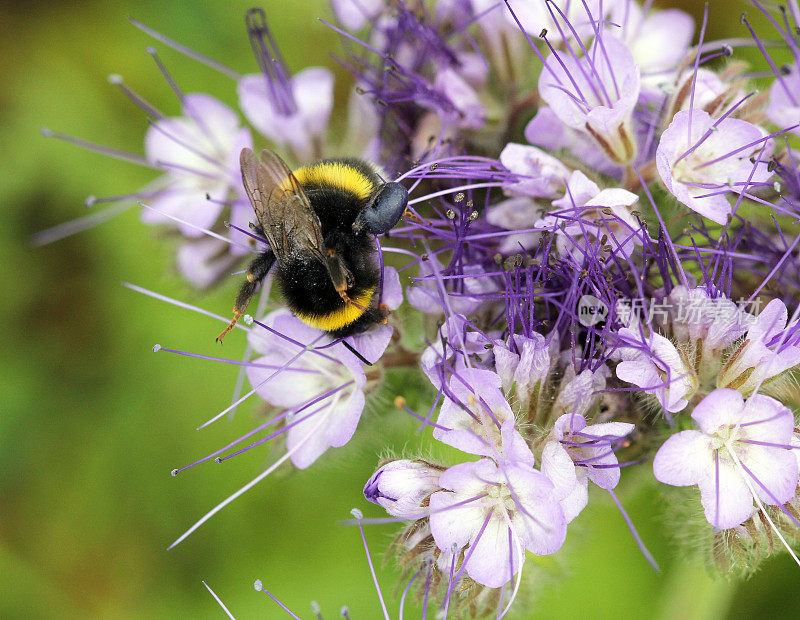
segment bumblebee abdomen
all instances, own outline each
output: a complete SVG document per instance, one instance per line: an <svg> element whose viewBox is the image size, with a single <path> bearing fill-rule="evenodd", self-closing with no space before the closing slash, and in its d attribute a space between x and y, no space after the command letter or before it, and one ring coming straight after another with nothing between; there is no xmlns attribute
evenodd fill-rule
<svg viewBox="0 0 800 620"><path fill-rule="evenodd" d="M287 305L298 318L312 327L338 335L359 331L357 327L365 315L375 305L378 280L377 273L356 268L354 274L355 284L346 291L353 303L345 303L332 284L329 273L323 264L316 260L303 257L295 260L290 260L279 266L277 278Z"/></svg>

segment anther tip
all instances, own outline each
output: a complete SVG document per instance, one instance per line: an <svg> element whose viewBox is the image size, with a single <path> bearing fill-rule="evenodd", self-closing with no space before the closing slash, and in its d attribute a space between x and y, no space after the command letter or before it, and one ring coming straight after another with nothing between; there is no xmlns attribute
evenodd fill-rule
<svg viewBox="0 0 800 620"><path fill-rule="evenodd" d="M223 224L226 228L230 229L231 225L232 224L228 221L223 221Z"/></svg>
<svg viewBox="0 0 800 620"><path fill-rule="evenodd" d="M260 579L256 579L253 584L256 591L260 591L263 589L263 585L261 580Z"/></svg>
<svg viewBox="0 0 800 620"><path fill-rule="evenodd" d="M96 204L97 199L94 195L90 195L85 199L84 203L86 207L90 207Z"/></svg>
<svg viewBox="0 0 800 620"><path fill-rule="evenodd" d="M340 610L340 614L341 616L346 617L349 613L349 607L345 606L342 606Z"/></svg>
<svg viewBox="0 0 800 620"><path fill-rule="evenodd" d="M117 85L121 84L123 81L122 75L118 74L110 74L108 77L108 82L112 84Z"/></svg>
<svg viewBox="0 0 800 620"><path fill-rule="evenodd" d="M222 461L220 457L219 456L214 458L214 462L217 464L220 464Z"/></svg>
<svg viewBox="0 0 800 620"><path fill-rule="evenodd" d="M152 56L153 56L157 55L157 51L154 47L150 46L149 45L146 49L146 53Z"/></svg>
<svg viewBox="0 0 800 620"><path fill-rule="evenodd" d="M350 511L351 515L356 519L359 520L363 519L363 515L362 511L356 508L354 508Z"/></svg>
<svg viewBox="0 0 800 620"><path fill-rule="evenodd" d="M161 345L159 344L155 344L152 349L154 353L159 352L161 349Z"/></svg>
<svg viewBox="0 0 800 620"><path fill-rule="evenodd" d="M397 409L401 409L405 406L407 401L406 401L405 397L399 395L394 398L394 405Z"/></svg>
<svg viewBox="0 0 800 620"><path fill-rule="evenodd" d="M316 601L310 601L310 606L312 613L317 614L321 613L321 608L318 602Z"/></svg>
<svg viewBox="0 0 800 620"><path fill-rule="evenodd" d="M47 127L42 127L40 130L42 136L47 137L52 137L53 133L51 129Z"/></svg>
<svg viewBox="0 0 800 620"><path fill-rule="evenodd" d="M245 324L249 326L253 324L254 320L254 319L251 315L247 314L245 314L242 318L242 320Z"/></svg>
<svg viewBox="0 0 800 620"><path fill-rule="evenodd" d="M170 475L174 477L178 475L179 471L178 469L172 469L170 473L172 474Z"/></svg>

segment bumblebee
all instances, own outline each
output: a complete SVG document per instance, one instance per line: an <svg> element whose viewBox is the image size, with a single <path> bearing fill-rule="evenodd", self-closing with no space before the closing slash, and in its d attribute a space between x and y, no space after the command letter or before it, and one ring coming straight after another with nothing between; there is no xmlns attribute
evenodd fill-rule
<svg viewBox="0 0 800 620"><path fill-rule="evenodd" d="M323 160L291 171L281 158L271 150L263 150L259 159L251 149L245 147L240 156L243 183L258 221L258 225L251 225L268 243L268 248L251 262L233 308L233 320L217 339L220 343L241 317L260 283L275 265L275 277L288 307L303 322L336 338L342 338L365 331L376 324L386 322L389 310L379 302L381 277L374 235L385 233L397 224L407 207L408 192L401 184L393 182L384 183L374 166L365 161L353 158Z"/></svg>

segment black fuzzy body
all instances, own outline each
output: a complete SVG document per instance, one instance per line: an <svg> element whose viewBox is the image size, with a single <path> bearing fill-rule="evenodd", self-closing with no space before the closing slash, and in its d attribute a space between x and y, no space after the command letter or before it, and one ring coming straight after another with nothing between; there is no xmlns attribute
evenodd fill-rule
<svg viewBox="0 0 800 620"><path fill-rule="evenodd" d="M370 290L376 290L370 304L357 320L338 329L328 331L334 338L344 337L365 331L375 324L383 320L383 312L378 309L380 275L376 244L373 235L363 232L354 232L353 225L355 219L368 203L368 199L362 199L354 193L340 188L325 185L303 184L303 188L313 209L319 218L326 250L332 250L340 255L353 277L353 285L347 289L347 295L353 300ZM335 288L325 265L310 254L288 256L276 265L276 278L288 306L297 315L325 316L340 311L345 307L345 303ZM354 159L325 160L319 163L338 161L357 170L371 181L376 190L382 181L366 162Z"/></svg>

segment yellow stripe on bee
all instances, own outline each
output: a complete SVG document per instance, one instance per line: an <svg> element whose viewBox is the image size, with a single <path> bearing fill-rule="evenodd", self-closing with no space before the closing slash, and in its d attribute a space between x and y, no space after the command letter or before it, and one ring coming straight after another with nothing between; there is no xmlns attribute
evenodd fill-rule
<svg viewBox="0 0 800 620"><path fill-rule="evenodd" d="M352 299L357 305L349 302L339 309L329 313L320 315L301 313L295 314L298 318L309 326L325 331L334 331L342 328L354 322L361 317L370 304L375 291L374 287Z"/></svg>
<svg viewBox="0 0 800 620"><path fill-rule="evenodd" d="M357 169L345 163L339 162L323 162L298 168L292 172L302 186L309 184L335 187L349 192L356 195L359 199L366 200L373 193L375 186L371 180Z"/></svg>

